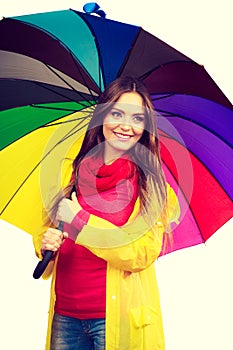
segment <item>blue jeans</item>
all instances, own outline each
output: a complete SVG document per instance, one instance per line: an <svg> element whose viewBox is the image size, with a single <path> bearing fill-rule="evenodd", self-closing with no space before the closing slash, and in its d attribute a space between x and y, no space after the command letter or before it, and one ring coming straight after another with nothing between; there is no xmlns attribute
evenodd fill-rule
<svg viewBox="0 0 233 350"><path fill-rule="evenodd" d="M94 319L82 320L70 317L60 315L55 313L54 316L52 326L51 343L50 350L105 350L105 319Z"/></svg>

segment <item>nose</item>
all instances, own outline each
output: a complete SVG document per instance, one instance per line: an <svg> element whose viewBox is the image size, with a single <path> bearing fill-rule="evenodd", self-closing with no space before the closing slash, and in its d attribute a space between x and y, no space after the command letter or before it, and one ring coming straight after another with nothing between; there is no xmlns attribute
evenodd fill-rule
<svg viewBox="0 0 233 350"><path fill-rule="evenodd" d="M129 130L131 127L131 118L127 116L124 116L121 121L119 126L120 126L122 130Z"/></svg>

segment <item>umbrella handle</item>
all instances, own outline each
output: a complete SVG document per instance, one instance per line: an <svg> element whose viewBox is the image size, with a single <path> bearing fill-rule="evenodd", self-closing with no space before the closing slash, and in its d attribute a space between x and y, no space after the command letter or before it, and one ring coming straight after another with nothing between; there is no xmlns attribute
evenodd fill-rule
<svg viewBox="0 0 233 350"><path fill-rule="evenodd" d="M54 252L50 250L46 250L44 253L43 258L37 265L35 269L33 274L33 278L37 279L41 277L51 259L52 259Z"/></svg>
<svg viewBox="0 0 233 350"><path fill-rule="evenodd" d="M50 250L46 250L44 253L43 258L37 265L33 273L33 278L37 279L41 277L41 276L45 270L48 264L52 258L54 254L54 252ZM63 230L63 222L60 222L57 229L62 230Z"/></svg>

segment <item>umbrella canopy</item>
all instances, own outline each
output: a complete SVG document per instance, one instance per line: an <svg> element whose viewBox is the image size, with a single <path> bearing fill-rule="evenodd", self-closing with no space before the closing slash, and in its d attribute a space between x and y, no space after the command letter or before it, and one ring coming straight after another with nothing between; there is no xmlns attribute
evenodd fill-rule
<svg viewBox="0 0 233 350"><path fill-rule="evenodd" d="M181 206L180 225L174 229L174 243L172 251L205 242L213 233L232 217L233 209L232 203L233 191L231 184L232 178L232 142L231 129L233 118L233 110L232 105L203 67L140 27L119 22L72 10L65 10L3 19L0 23L0 92L1 96L0 109L2 136L0 140L1 158L1 189L0 208L1 218L31 233L40 225L42 208L48 197L52 180L56 191L62 184L61 176L57 174L62 162L63 175L66 176L67 166L61 161L65 158L73 159L80 145L89 117L101 91L117 77L129 75L142 79L149 90L158 117L163 165L167 180L178 194Z"/></svg>

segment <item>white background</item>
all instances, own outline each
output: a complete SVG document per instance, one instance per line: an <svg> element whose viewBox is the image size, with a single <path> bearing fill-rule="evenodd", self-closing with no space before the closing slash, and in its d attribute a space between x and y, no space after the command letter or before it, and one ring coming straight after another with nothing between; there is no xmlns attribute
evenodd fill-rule
<svg viewBox="0 0 233 350"><path fill-rule="evenodd" d="M156 264L163 313L167 350L233 350L233 338L232 334L233 320L233 253L233 219L211 237L205 245L201 245L176 252L159 259ZM228 98L233 101L233 78L232 21L233 5L232 0L213 1L207 0L186 1L182 0L168 0L164 1L144 0L138 2L131 0L106 1L99 0L99 4L107 14L108 18L141 26L199 63L203 65ZM34 255L31 236L0 220L0 270L1 274L0 305L1 325L0 348L6 350L20 349L29 350L44 350L50 281L34 280L31 275L38 260ZM25 0L17 1L9 0L0 4L0 16L10 16L72 8L81 11L85 1L71 1Z"/></svg>

